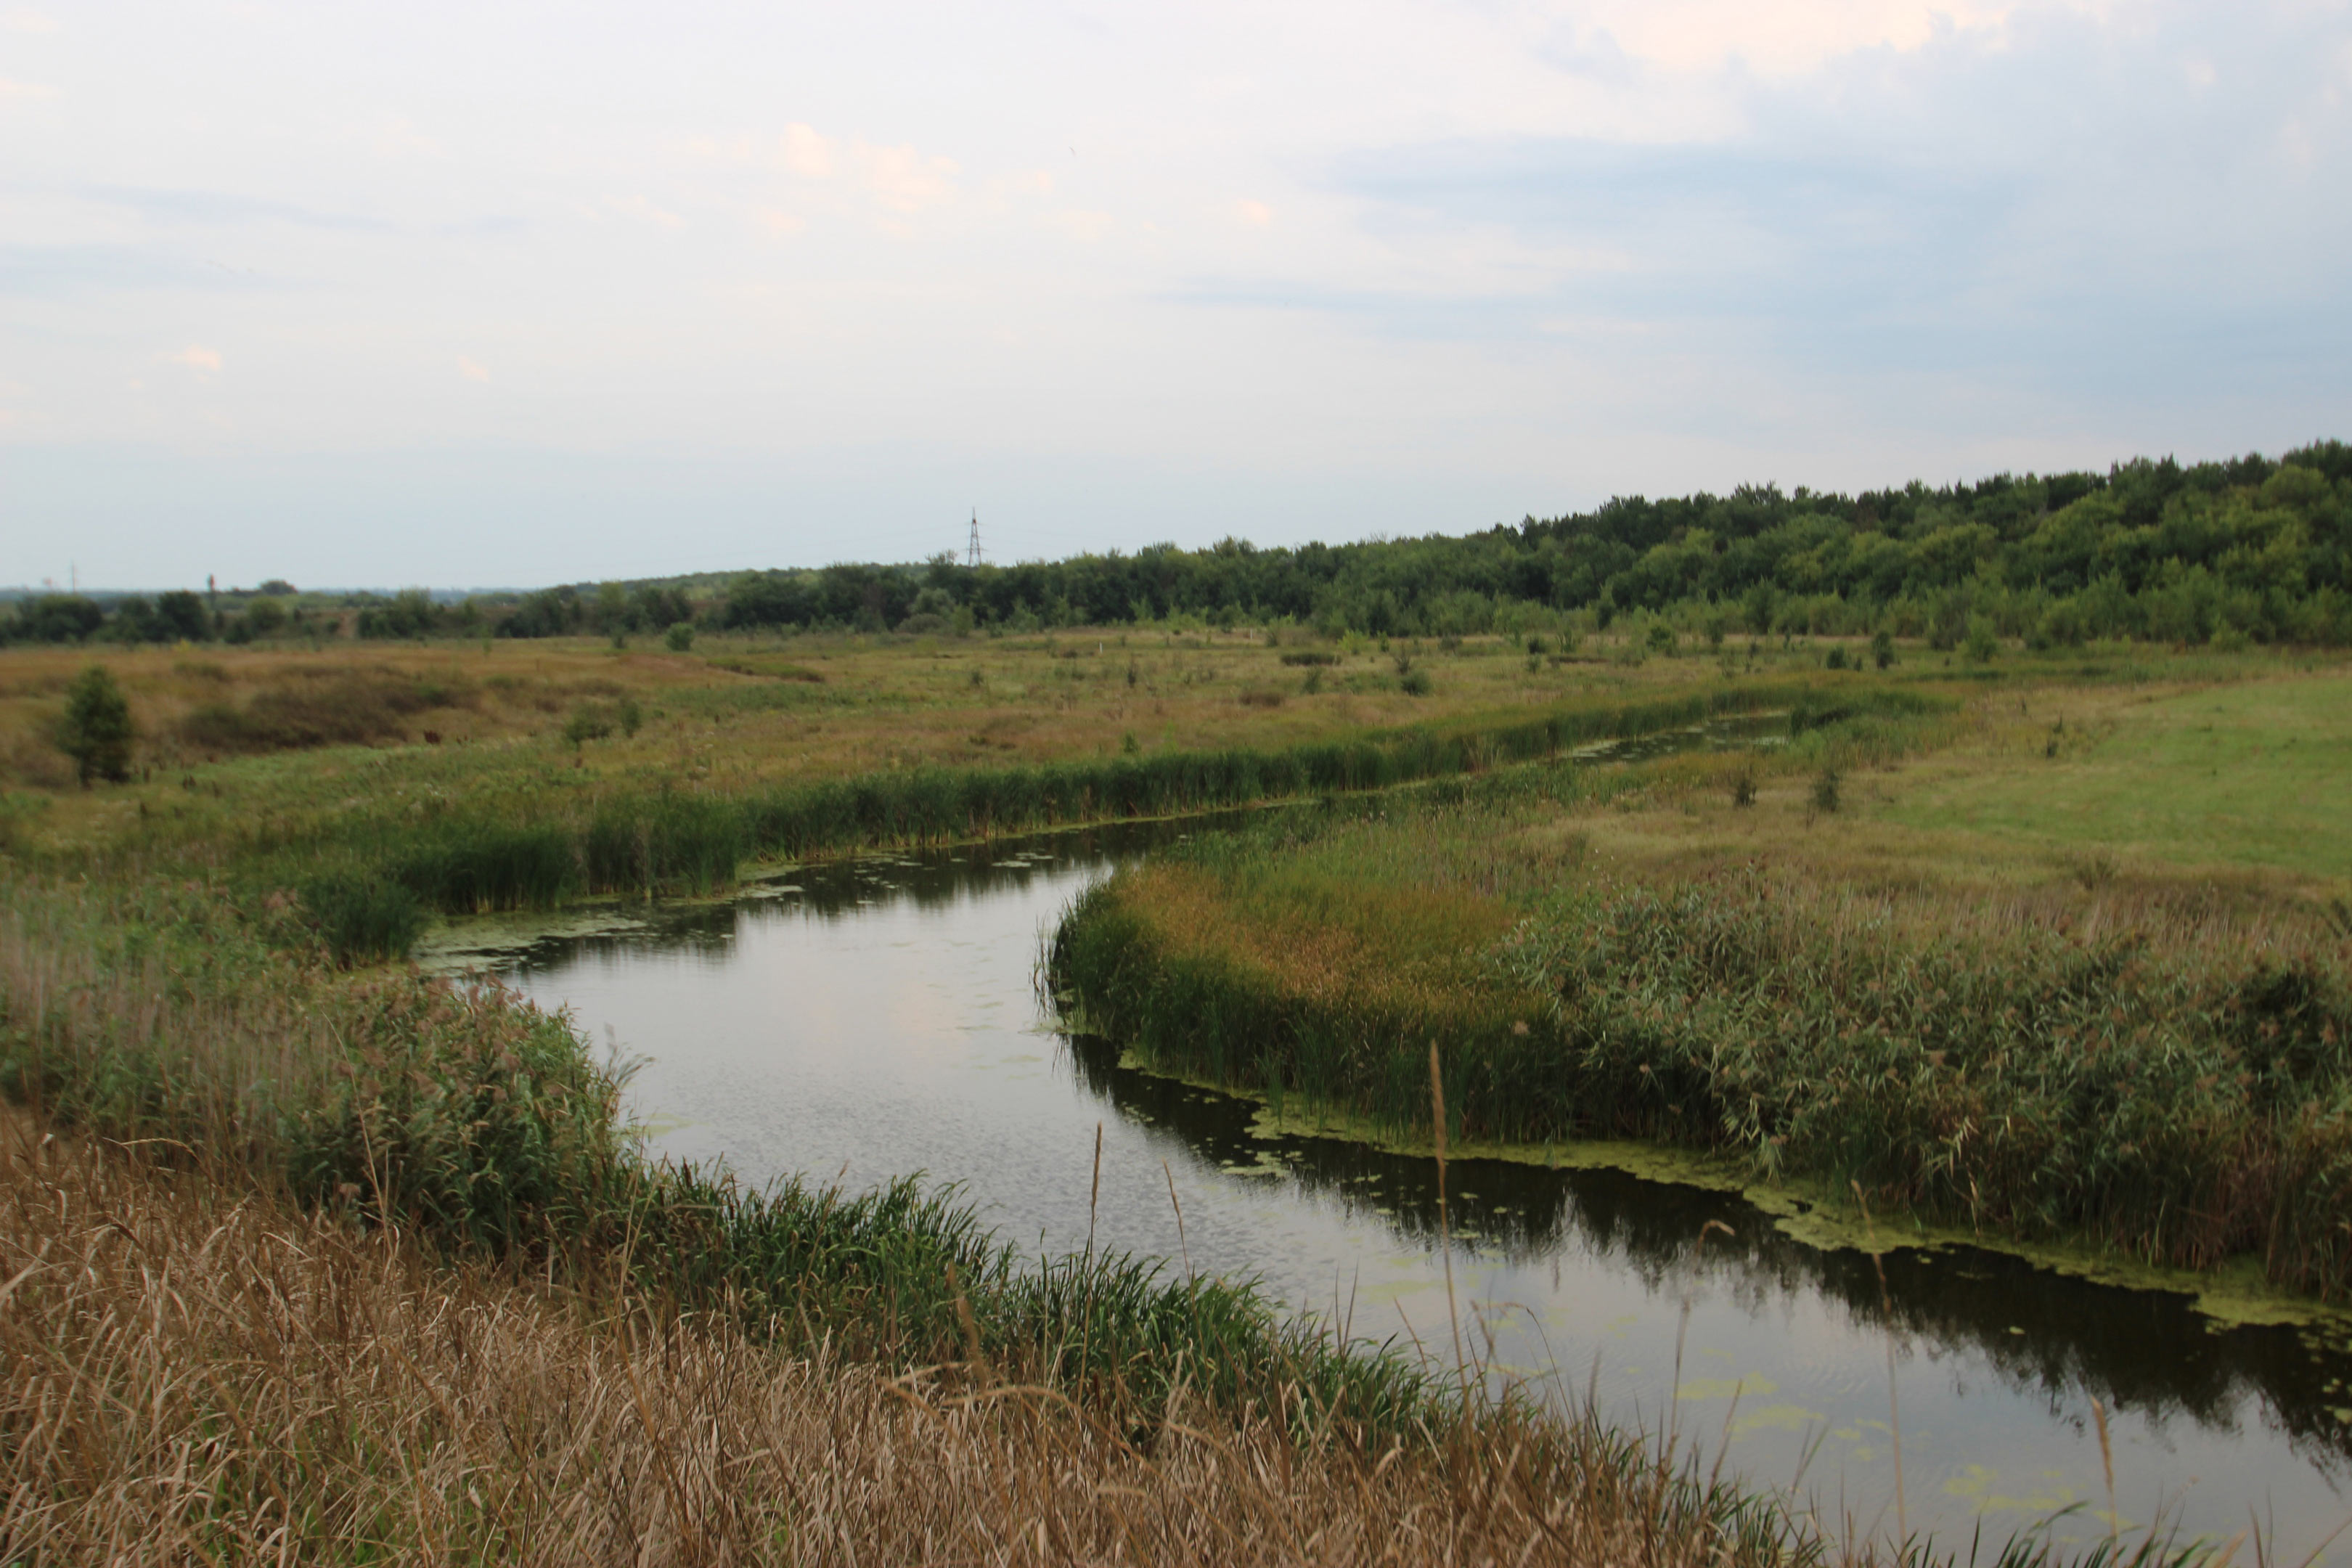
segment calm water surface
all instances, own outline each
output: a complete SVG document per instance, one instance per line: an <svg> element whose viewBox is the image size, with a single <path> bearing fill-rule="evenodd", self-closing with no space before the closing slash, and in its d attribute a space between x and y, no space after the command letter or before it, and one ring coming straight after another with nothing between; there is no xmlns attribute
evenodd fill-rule
<svg viewBox="0 0 2352 1568"><path fill-rule="evenodd" d="M958 1184L1006 1238L1050 1253L1085 1245L1096 1128L1104 1137L1097 1245L1169 1258L1173 1268L1259 1279L1281 1299L1452 1362L1431 1163L1330 1140L1252 1137L1249 1103L1123 1068L1099 1047L1056 1037L1033 980L1045 934L1072 897L1111 867L1184 831L1167 826L1056 836L936 855L879 858L804 869L726 906L655 907L621 930L470 950L529 995L646 1059L631 1095L658 1152L698 1161L721 1157L747 1179L809 1172L857 1187L918 1170ZM2092 1401L2111 1412L2117 1506L2127 1526L2167 1510L2189 1531L2227 1538L2258 1518L2293 1563L2352 1515L2352 1361L2294 1329L2212 1330L2178 1297L2090 1285L1973 1249L1888 1255L1884 1286L1864 1254L1800 1246L1737 1197L1601 1173L1462 1161L1452 1165L1454 1279L1465 1331L1505 1370L1655 1431L1671 1422L1757 1486L1787 1488L1835 1528L1891 1535L1896 1517L1887 1345L1892 1342L1909 1525L1961 1543L1980 1520L1995 1538L2058 1512L2057 1536L2086 1542L2105 1534L2106 1498Z"/></svg>

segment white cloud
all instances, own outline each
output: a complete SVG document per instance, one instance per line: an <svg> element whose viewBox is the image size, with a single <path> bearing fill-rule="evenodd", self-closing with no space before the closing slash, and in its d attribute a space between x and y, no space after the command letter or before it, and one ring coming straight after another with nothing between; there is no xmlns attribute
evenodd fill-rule
<svg viewBox="0 0 2352 1568"><path fill-rule="evenodd" d="M466 379L486 384L491 378L487 367L474 359L463 354L457 356L456 364L459 374Z"/></svg>
<svg viewBox="0 0 2352 1568"><path fill-rule="evenodd" d="M191 344L181 351L157 356L163 361L203 372L216 373L223 368L223 357L218 351L195 344Z"/></svg>
<svg viewBox="0 0 2352 1568"><path fill-rule="evenodd" d="M1244 199L1234 203L1234 215L1242 221L1254 226L1265 227L1272 224L1274 216L1273 209L1265 203L1253 199Z"/></svg>
<svg viewBox="0 0 2352 1568"><path fill-rule="evenodd" d="M0 77L0 102L27 102L52 100L59 95L58 89L51 85L18 81Z"/></svg>
<svg viewBox="0 0 2352 1568"><path fill-rule="evenodd" d="M30 35L47 35L59 31L58 21L32 6L16 5L0 12L0 27L14 32Z"/></svg>

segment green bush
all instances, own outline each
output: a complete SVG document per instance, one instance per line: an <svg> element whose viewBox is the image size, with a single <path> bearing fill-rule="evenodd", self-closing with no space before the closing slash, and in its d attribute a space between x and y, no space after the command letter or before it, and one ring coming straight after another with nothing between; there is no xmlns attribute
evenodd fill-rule
<svg viewBox="0 0 2352 1568"><path fill-rule="evenodd" d="M57 745L76 762L79 781L86 786L96 778L118 783L127 778L134 731L127 699L104 666L91 665L68 688L66 710L57 731Z"/></svg>
<svg viewBox="0 0 2352 1568"><path fill-rule="evenodd" d="M404 957L422 932L427 918L414 891L399 883L373 874L329 873L309 879L299 890L299 903L309 931L338 963Z"/></svg>
<svg viewBox="0 0 2352 1568"><path fill-rule="evenodd" d="M665 646L670 651L676 653L687 653L692 647L695 634L693 626L688 622L680 621L669 626L664 636Z"/></svg>

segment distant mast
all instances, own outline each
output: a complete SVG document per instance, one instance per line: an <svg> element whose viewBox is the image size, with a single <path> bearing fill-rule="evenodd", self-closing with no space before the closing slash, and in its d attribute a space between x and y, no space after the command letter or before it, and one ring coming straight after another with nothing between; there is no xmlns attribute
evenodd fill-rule
<svg viewBox="0 0 2352 1568"><path fill-rule="evenodd" d="M982 550L979 526L977 521L976 509L973 510L970 527L966 565L970 568L975 568L982 563Z"/></svg>

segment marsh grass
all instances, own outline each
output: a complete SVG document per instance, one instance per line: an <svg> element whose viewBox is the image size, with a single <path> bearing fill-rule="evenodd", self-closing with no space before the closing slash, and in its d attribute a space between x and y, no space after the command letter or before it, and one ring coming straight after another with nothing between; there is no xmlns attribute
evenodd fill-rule
<svg viewBox="0 0 2352 1568"><path fill-rule="evenodd" d="M1121 1428L1006 1363L894 1370L820 1342L788 1353L627 1279L440 1259L403 1237L255 1193L236 1176L52 1138L12 1117L0 1125L0 1532L13 1561L612 1563L1574 1562L1801 1566L1822 1555L1780 1510L1685 1468L1659 1478L1644 1447L1592 1422L1538 1422L1507 1409L1367 1448L1302 1435L1282 1387L1263 1404L1224 1405L1186 1388L1149 1427Z"/></svg>
<svg viewBox="0 0 2352 1568"><path fill-rule="evenodd" d="M398 884L432 910L453 912L551 907L592 893L714 892L753 860L792 860L864 848L978 839L1078 823L1170 816L1283 799L1372 792L1424 780L1463 778L1558 753L1591 740L1651 734L1720 715L1764 710L1801 699L1808 689L1756 683L1636 703L1594 706L1499 721L1468 719L1270 750L1124 752L1030 767L916 768L738 793L679 788L666 781L603 788L551 808L534 796L529 809L447 806L403 818L372 813L331 828L320 838L260 854L253 877L286 880L299 865L322 863ZM1901 693L1903 712L1935 705Z"/></svg>
<svg viewBox="0 0 2352 1568"><path fill-rule="evenodd" d="M1738 1154L1763 1179L1797 1182L1999 1235L2088 1241L2153 1261L2200 1268L2250 1258L2277 1284L2333 1298L2352 1290L2352 1256L2340 1220L2352 1205L2352 963L2322 919L2274 901L2236 904L2209 885L2064 878L2005 892L1884 874L1859 885L1836 869L1733 862L1621 879L1591 858L1587 835L1561 830L1610 790L1638 799L1696 764L1682 758L1643 771L1530 770L1517 790L1426 785L1379 803L1197 840L1082 894L1055 933L1048 971L1086 1026L1136 1049L1147 1063L1409 1137L1429 1129L1423 1041L1443 1042L1453 1139L1529 1143L1583 1137L1633 1138ZM1832 730L1812 730L1817 756L1840 754ZM1812 764L1794 749L1770 764L1788 773Z"/></svg>
<svg viewBox="0 0 2352 1568"><path fill-rule="evenodd" d="M352 978L272 950L199 890L111 910L19 881L0 915L0 1090L62 1130L183 1152L299 1203L402 1231L454 1255L502 1258L580 1276L613 1261L643 1288L806 1352L825 1346L905 1367L961 1360L971 1321L990 1361L1050 1384L1121 1424L1156 1421L1172 1398L1278 1405L1299 1428L1367 1443L1449 1417L1417 1371L1375 1349L1341 1346L1311 1321L1283 1319L1246 1283L1172 1279L1157 1261L1108 1254L1021 1262L984 1230L953 1191L904 1180L856 1195L796 1179L751 1192L719 1172L646 1163L616 1119L621 1075L595 1063L570 1024L493 988L464 988L406 973Z"/></svg>

